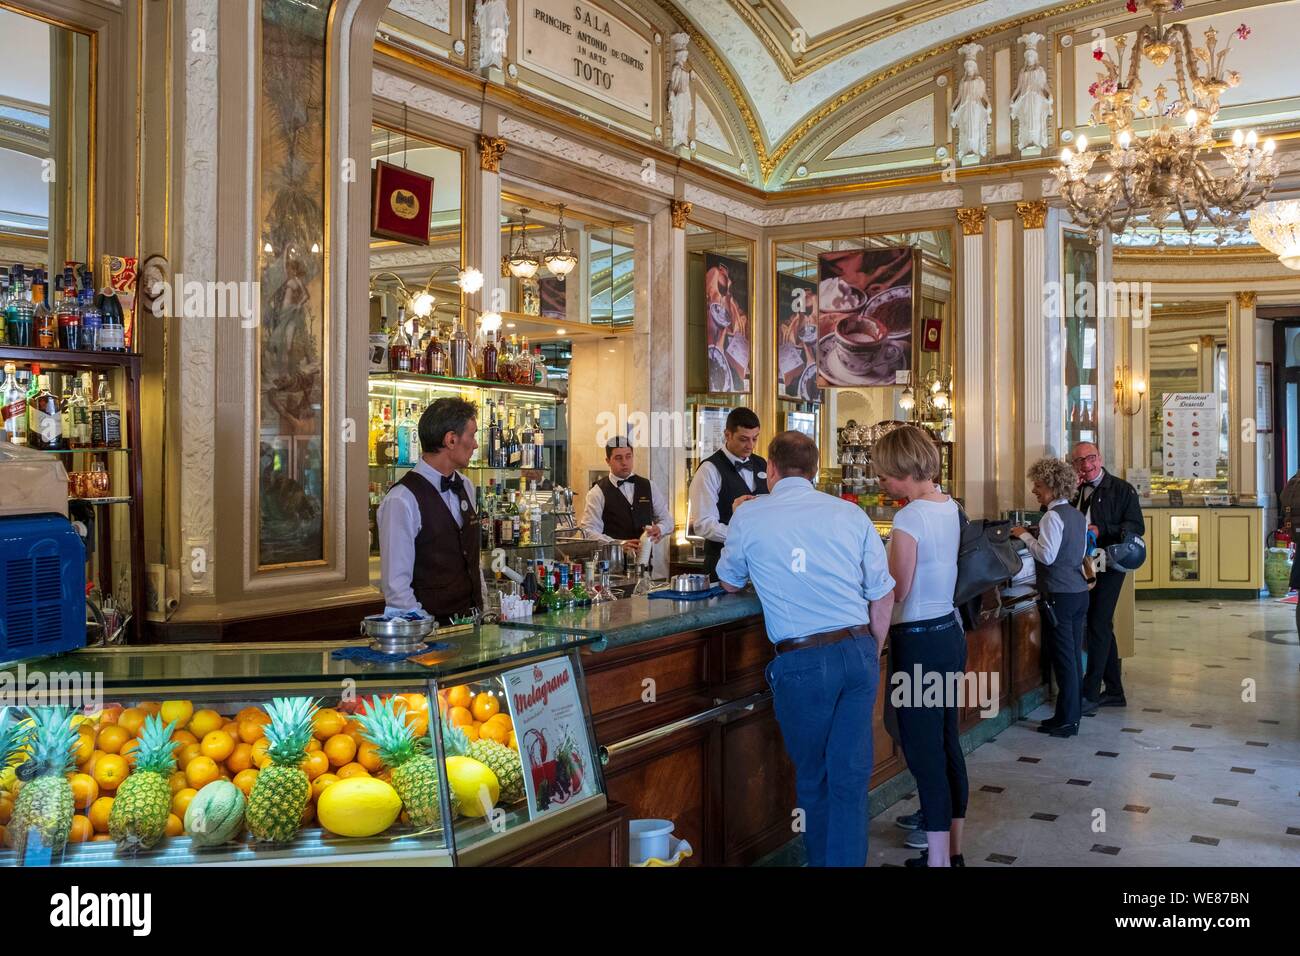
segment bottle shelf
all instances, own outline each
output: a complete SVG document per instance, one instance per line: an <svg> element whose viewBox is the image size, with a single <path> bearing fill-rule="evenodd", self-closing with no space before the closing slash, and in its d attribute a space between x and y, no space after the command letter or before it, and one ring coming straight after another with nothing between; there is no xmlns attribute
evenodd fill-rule
<svg viewBox="0 0 1300 956"><path fill-rule="evenodd" d="M125 447L109 447L107 448L82 448L49 450L51 449L33 449L46 452L47 454L64 455L87 454L116 453L129 453L132 449Z"/></svg>
<svg viewBox="0 0 1300 956"><path fill-rule="evenodd" d="M531 398L548 398L562 402L563 396L556 390L533 385L520 385L496 381L403 372L370 372L370 382L387 382L399 385L434 387L440 386L453 389L472 388L527 396Z"/></svg>
<svg viewBox="0 0 1300 956"><path fill-rule="evenodd" d="M61 367L117 367L140 359L140 353L130 352L115 352L15 346L7 344L0 344L0 364L6 361L34 363L56 371Z"/></svg>
<svg viewBox="0 0 1300 956"><path fill-rule="evenodd" d="M68 502L79 502L96 505L132 504L134 499L128 496L114 496L112 497L80 498L69 497Z"/></svg>

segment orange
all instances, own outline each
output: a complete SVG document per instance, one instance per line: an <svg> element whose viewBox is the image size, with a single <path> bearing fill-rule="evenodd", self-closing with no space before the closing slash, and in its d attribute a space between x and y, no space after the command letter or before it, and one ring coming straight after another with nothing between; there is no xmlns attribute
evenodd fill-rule
<svg viewBox="0 0 1300 956"><path fill-rule="evenodd" d="M14 805L14 801L10 799L0 799L0 824L8 824L12 817Z"/></svg>
<svg viewBox="0 0 1300 956"><path fill-rule="evenodd" d="M330 762L323 751L315 751L307 754L300 766L310 779L314 779L330 770Z"/></svg>
<svg viewBox="0 0 1300 956"><path fill-rule="evenodd" d="M427 736L429 729L429 716L427 711L420 711L411 709L405 713L405 723L411 728L414 735L418 738Z"/></svg>
<svg viewBox="0 0 1300 956"><path fill-rule="evenodd" d="M114 704L106 707L102 710L96 719L101 726L112 724L116 724L118 717L124 708L119 704Z"/></svg>
<svg viewBox="0 0 1300 956"><path fill-rule="evenodd" d="M146 701L138 704L137 709L141 710L147 715L159 715L161 711L161 703L156 701Z"/></svg>
<svg viewBox="0 0 1300 956"><path fill-rule="evenodd" d="M512 749L518 751L518 744L516 734L513 730L509 733L508 746Z"/></svg>
<svg viewBox="0 0 1300 956"><path fill-rule="evenodd" d="M359 748L357 742L347 734L339 733L332 736L325 741L324 752L327 757L330 766L336 768L341 767L353 761L357 754Z"/></svg>
<svg viewBox="0 0 1300 956"><path fill-rule="evenodd" d="M186 770L190 762L202 755L201 746L196 743L190 743L178 748L175 752L178 767L183 771Z"/></svg>
<svg viewBox="0 0 1300 956"><path fill-rule="evenodd" d="M87 730L79 733L77 747L75 757L75 761L78 765L83 764L89 760L95 749L96 737L95 733L91 730Z"/></svg>
<svg viewBox="0 0 1300 956"><path fill-rule="evenodd" d="M318 711L313 719L313 736L318 740L323 742L334 736L343 732L347 722L347 718L337 710L330 708L325 708Z"/></svg>
<svg viewBox="0 0 1300 956"><path fill-rule="evenodd" d="M118 717L117 725L125 730L132 736L138 736L147 716L144 711L137 708L126 708Z"/></svg>
<svg viewBox="0 0 1300 956"><path fill-rule="evenodd" d="M201 740L208 734L219 729L227 722L217 711L210 709L204 709L195 712L188 725L188 730Z"/></svg>
<svg viewBox="0 0 1300 956"><path fill-rule="evenodd" d="M363 726L359 721L353 718L349 718L346 723L343 732L352 738L359 746L365 739L363 732Z"/></svg>
<svg viewBox="0 0 1300 956"><path fill-rule="evenodd" d="M269 717L259 708L255 706L251 706L243 708L239 711L235 718L236 722L242 722L246 720L255 720L261 723L269 722Z"/></svg>
<svg viewBox="0 0 1300 956"><path fill-rule="evenodd" d="M94 750L88 760L83 763L78 765L78 769L82 772L89 774L93 776L95 768L99 759L106 755L102 751Z"/></svg>
<svg viewBox="0 0 1300 956"><path fill-rule="evenodd" d="M96 740L97 748L108 754L118 754L125 743L131 738L131 734L124 728L115 724L105 725L99 732Z"/></svg>
<svg viewBox="0 0 1300 956"><path fill-rule="evenodd" d="M139 750L140 742L138 739L133 738L125 742L118 754L127 759L129 764L134 768L135 762L134 751Z"/></svg>
<svg viewBox="0 0 1300 956"><path fill-rule="evenodd" d="M200 745L201 753L218 763L223 762L229 758L235 750L236 742L230 735L219 729L208 732L202 739Z"/></svg>
<svg viewBox="0 0 1300 956"><path fill-rule="evenodd" d="M69 779L74 799L74 807L78 810L86 810L99 796L99 787L93 777L84 773L76 773Z"/></svg>
<svg viewBox="0 0 1300 956"><path fill-rule="evenodd" d="M252 767L252 748L250 744L240 742L235 745L234 749L226 762L227 769L237 774Z"/></svg>
<svg viewBox="0 0 1300 956"><path fill-rule="evenodd" d="M322 750L322 746L321 742L313 737L308 742L305 749L308 753Z"/></svg>
<svg viewBox="0 0 1300 956"><path fill-rule="evenodd" d="M168 816L165 829L165 837L171 837L183 835L184 831L183 823L180 817L173 813L169 813Z"/></svg>
<svg viewBox="0 0 1300 956"><path fill-rule="evenodd" d="M513 725L508 715L502 712L495 715L485 722L488 724L497 724L504 728L508 735L513 729Z"/></svg>
<svg viewBox="0 0 1300 956"><path fill-rule="evenodd" d="M94 829L88 817L77 813L72 819L72 825L68 840L73 843L80 843L90 841L94 833Z"/></svg>
<svg viewBox="0 0 1300 956"><path fill-rule="evenodd" d="M332 773L324 773L314 779L311 784L312 790L312 799L318 800L320 796L328 786L337 782L340 778L336 775Z"/></svg>
<svg viewBox="0 0 1300 956"><path fill-rule="evenodd" d="M340 780L358 776L370 776L369 771L361 764L357 762L352 762L339 769L336 776Z"/></svg>
<svg viewBox="0 0 1300 956"><path fill-rule="evenodd" d="M238 726L239 728L238 721L228 721L220 728L238 742L240 740Z"/></svg>
<svg viewBox="0 0 1300 956"><path fill-rule="evenodd" d="M469 708L473 698L470 688L466 685L458 685L453 687L448 691L447 700L448 704L453 708L458 707Z"/></svg>
<svg viewBox="0 0 1300 956"><path fill-rule="evenodd" d="M467 707L457 705L453 706L449 714L449 719L452 726L466 726L473 722L473 715Z"/></svg>
<svg viewBox="0 0 1300 956"><path fill-rule="evenodd" d="M87 813L87 817L96 833L107 833L109 816L114 802L113 798L104 796L99 798L92 803Z"/></svg>
<svg viewBox="0 0 1300 956"><path fill-rule="evenodd" d="M183 728L189 723L194 714L194 707L192 702L188 700L169 700L163 702L159 712L164 725L174 722L177 728Z"/></svg>
<svg viewBox="0 0 1300 956"><path fill-rule="evenodd" d="M186 730L177 730L172 735L171 739L175 742L185 745L190 744L196 744L199 742L197 737L193 734Z"/></svg>
<svg viewBox="0 0 1300 956"><path fill-rule="evenodd" d="M473 716L480 721L485 721L500 712L500 702L494 694L480 693L473 699L472 710Z"/></svg>
<svg viewBox="0 0 1300 956"><path fill-rule="evenodd" d="M173 795L171 806L171 811L179 817L183 819L186 811L191 801L197 794L197 790L192 788L187 787Z"/></svg>
<svg viewBox="0 0 1300 956"><path fill-rule="evenodd" d="M254 765L257 769L262 769L271 764L272 760L267 753L270 743L267 738L261 737L251 746L251 758Z"/></svg>
<svg viewBox="0 0 1300 956"><path fill-rule="evenodd" d="M306 827L315 820L315 806L309 801L305 807L301 819L300 826Z"/></svg>
<svg viewBox="0 0 1300 956"><path fill-rule="evenodd" d="M240 720L238 726L238 734L239 738L242 742L252 744L262 737L264 725L261 721L246 718Z"/></svg>
<svg viewBox="0 0 1300 956"><path fill-rule="evenodd" d="M233 778L232 783L242 791L247 798L250 795L257 778L259 770L249 768L241 771Z"/></svg>
<svg viewBox="0 0 1300 956"><path fill-rule="evenodd" d="M219 779L220 773L218 766L212 758L205 756L198 756L191 760L185 769L186 779L189 786L197 791L210 782Z"/></svg>
<svg viewBox="0 0 1300 956"><path fill-rule="evenodd" d="M506 744L509 738L509 731L500 724L492 721L487 721L479 728L480 739L487 740L492 740L502 744Z"/></svg>
<svg viewBox="0 0 1300 956"><path fill-rule="evenodd" d="M359 746L356 756L356 761L362 765L366 770L372 773L379 771L382 767L382 762L378 755L378 747L374 744L368 741Z"/></svg>
<svg viewBox="0 0 1300 956"><path fill-rule="evenodd" d="M97 833L91 838L91 842L108 842L113 839L108 833Z"/></svg>
<svg viewBox="0 0 1300 956"><path fill-rule="evenodd" d="M463 731L470 742L474 742L480 738L479 724L475 722L460 727L460 730Z"/></svg>
<svg viewBox="0 0 1300 956"><path fill-rule="evenodd" d="M116 754L105 754L96 762L92 777L103 791L116 791L129 772L129 765L125 758Z"/></svg>
<svg viewBox="0 0 1300 956"><path fill-rule="evenodd" d="M169 788L172 795L187 787L186 777L183 771L178 770L169 775Z"/></svg>

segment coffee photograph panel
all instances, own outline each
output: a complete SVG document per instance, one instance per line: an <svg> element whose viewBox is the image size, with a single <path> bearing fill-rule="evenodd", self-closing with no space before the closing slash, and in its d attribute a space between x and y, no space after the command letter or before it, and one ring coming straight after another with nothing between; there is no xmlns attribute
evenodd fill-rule
<svg viewBox="0 0 1300 956"><path fill-rule="evenodd" d="M740 260L706 252L704 289L706 312L708 379L708 392L713 393L744 393L750 391L750 313L748 264Z"/></svg>
<svg viewBox="0 0 1300 956"><path fill-rule="evenodd" d="M816 346L818 339L817 285L813 282L780 272L777 276L776 329L777 353L778 393L783 398L820 403L822 396L817 380Z"/></svg>
<svg viewBox="0 0 1300 956"><path fill-rule="evenodd" d="M919 252L911 246L845 250L819 255L817 368L820 387L891 386L899 382L899 372L911 371Z"/></svg>

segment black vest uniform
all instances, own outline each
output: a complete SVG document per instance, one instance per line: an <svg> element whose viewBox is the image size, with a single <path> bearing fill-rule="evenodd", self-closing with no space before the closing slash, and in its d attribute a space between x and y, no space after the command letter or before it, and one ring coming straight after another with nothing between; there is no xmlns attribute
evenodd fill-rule
<svg viewBox="0 0 1300 956"><path fill-rule="evenodd" d="M719 520L724 524L729 524L733 511L733 503L737 498L748 495L763 495L768 493L766 477L759 477L759 473L767 474L767 461L756 454L750 456L749 461L754 470L754 490L750 490L740 472L727 456L725 450L720 448L705 461L712 463L719 473L721 481L717 502ZM712 578L716 577L716 569L724 544L716 541L705 540L705 571Z"/></svg>
<svg viewBox="0 0 1300 956"><path fill-rule="evenodd" d="M462 483L456 493L462 504L463 524L458 528L440 492L423 476L411 470L397 482L414 495L420 511L421 527L415 539L415 557L412 575L412 590L423 609L444 625L454 615L464 615L482 606L480 570L480 531L476 512Z"/></svg>
<svg viewBox="0 0 1300 956"><path fill-rule="evenodd" d="M648 479L634 475L629 479L633 482L633 501L629 503L620 489L606 475L595 484L600 487L604 496L604 506L602 514L603 534L618 540L639 539L646 526L655 523L651 484Z"/></svg>

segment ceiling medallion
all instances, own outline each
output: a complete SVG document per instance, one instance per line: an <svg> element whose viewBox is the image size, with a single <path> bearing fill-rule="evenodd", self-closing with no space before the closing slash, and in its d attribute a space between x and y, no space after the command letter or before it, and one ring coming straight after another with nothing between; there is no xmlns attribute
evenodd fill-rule
<svg viewBox="0 0 1300 956"><path fill-rule="evenodd" d="M1091 121L1109 128L1112 142L1103 159L1111 170L1102 176L1089 175L1102 152L1089 150L1086 136L1075 137L1074 150L1063 148L1055 175L1074 220L1095 235L1104 228L1116 233L1143 226L1162 231L1178 226L1190 233L1205 225L1222 232L1241 228L1244 215L1266 199L1279 172L1272 139L1260 143L1255 132L1234 131L1230 144L1219 150L1222 164L1201 156L1215 147L1214 126L1222 93L1241 82L1239 74L1224 67L1233 37L1245 41L1251 33L1245 23L1238 27L1222 50L1217 50L1217 32L1207 28L1204 46L1196 46L1185 23L1164 24L1165 14L1182 10L1182 0L1145 0L1154 21L1139 28L1126 61L1126 36L1114 38L1114 57L1099 40L1092 54L1105 70L1088 90L1095 99ZM1144 96L1141 72L1143 58L1160 68L1173 56L1177 97L1162 84ZM1137 0L1128 0L1130 13L1138 10Z"/></svg>

